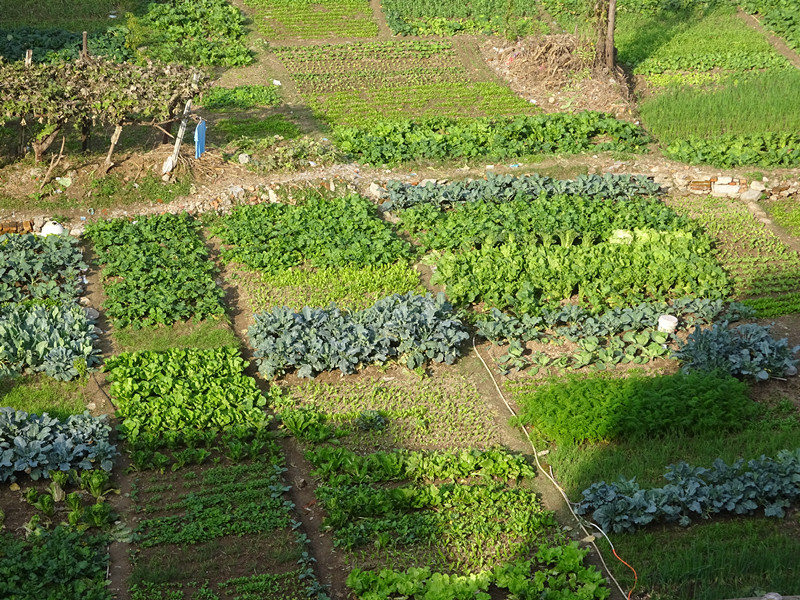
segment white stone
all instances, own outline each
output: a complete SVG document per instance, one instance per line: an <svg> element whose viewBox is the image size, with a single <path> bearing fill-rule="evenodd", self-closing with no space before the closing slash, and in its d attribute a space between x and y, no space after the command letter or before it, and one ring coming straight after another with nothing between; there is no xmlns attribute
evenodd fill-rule
<svg viewBox="0 0 800 600"><path fill-rule="evenodd" d="M717 177L717 184L723 184L723 185L732 183L732 178L727 176Z"/></svg>
<svg viewBox="0 0 800 600"><path fill-rule="evenodd" d="M274 190L270 189L268 191L268 197L270 202L273 203L278 203L279 201L277 194Z"/></svg>
<svg viewBox="0 0 800 600"><path fill-rule="evenodd" d="M99 318L100 314L97 310L91 307L84 307L84 310L88 319L92 320L96 320Z"/></svg>
<svg viewBox="0 0 800 600"><path fill-rule="evenodd" d="M383 189L376 183L374 182L369 185L369 192L373 197L378 199L383 196Z"/></svg>
<svg viewBox="0 0 800 600"><path fill-rule="evenodd" d="M79 238L83 235L84 231L84 227L83 226L80 226L73 228L69 231L70 235L74 237Z"/></svg>
<svg viewBox="0 0 800 600"><path fill-rule="evenodd" d="M763 191L767 188L766 187L762 182L758 181L753 181L749 186L751 190L762 191Z"/></svg>
<svg viewBox="0 0 800 600"><path fill-rule="evenodd" d="M249 155L245 153L241 153L238 157L238 162L241 164L246 164L250 162L250 157Z"/></svg>
<svg viewBox="0 0 800 600"><path fill-rule="evenodd" d="M420 187L424 187L428 185L429 183L435 185L437 182L437 180L432 178L427 178L422 180L421 180L419 184Z"/></svg>
<svg viewBox="0 0 800 600"><path fill-rule="evenodd" d="M761 198L761 191L755 190L756 189L751 189L740 195L741 200L748 202L756 201Z"/></svg>
<svg viewBox="0 0 800 600"><path fill-rule="evenodd" d="M49 221L43 225L41 234L45 236L54 234L59 235L63 234L65 230L63 226L59 223L55 221Z"/></svg>
<svg viewBox="0 0 800 600"><path fill-rule="evenodd" d="M718 180L718 182L712 184L712 196L719 197L737 197L739 193L740 186L735 184L720 184Z"/></svg>

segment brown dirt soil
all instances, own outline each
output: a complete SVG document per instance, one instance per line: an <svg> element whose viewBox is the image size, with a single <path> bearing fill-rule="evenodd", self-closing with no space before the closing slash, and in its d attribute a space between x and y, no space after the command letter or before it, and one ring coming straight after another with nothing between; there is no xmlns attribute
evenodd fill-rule
<svg viewBox="0 0 800 600"><path fill-rule="evenodd" d="M592 110L611 113L620 119L633 120L637 114L635 104L629 96L625 83L612 78L602 79L590 76L591 54L581 43L578 37L570 34L528 37L513 43L501 38L492 38L484 42L480 48L484 58L491 68L508 83L515 92L547 113Z"/></svg>

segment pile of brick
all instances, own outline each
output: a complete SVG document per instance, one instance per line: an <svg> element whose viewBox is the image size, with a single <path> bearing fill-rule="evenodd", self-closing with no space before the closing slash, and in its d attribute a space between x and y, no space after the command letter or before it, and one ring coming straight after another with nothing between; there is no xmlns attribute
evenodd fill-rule
<svg viewBox="0 0 800 600"><path fill-rule="evenodd" d="M11 233L30 233L34 231L34 224L32 220L26 220L28 221L16 222L0 222L0 235Z"/></svg>

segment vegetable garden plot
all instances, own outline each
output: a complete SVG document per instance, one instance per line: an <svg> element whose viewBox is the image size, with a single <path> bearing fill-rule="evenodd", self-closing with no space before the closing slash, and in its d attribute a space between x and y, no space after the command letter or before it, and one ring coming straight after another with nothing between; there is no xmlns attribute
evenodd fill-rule
<svg viewBox="0 0 800 600"><path fill-rule="evenodd" d="M535 3L527 3L516 0L509 1L488 0L466 3L450 0L438 2L434 4L420 0L389 0L382 3L387 22L393 34L408 35L451 35L457 33L500 33L510 38L545 32L548 28L540 19L538 8Z"/></svg>
<svg viewBox="0 0 800 600"><path fill-rule="evenodd" d="M726 297L729 285L727 276L714 258L710 238L700 231L697 225L680 217L657 200L637 198L607 202L597 198L555 196L532 201L518 200L503 204L480 202L464 204L444 213L431 206L407 209L400 218L412 232L426 231L421 236L422 243L434 251L425 259L437 266L432 282L445 284L450 299L459 304L482 302L495 307L511 307L520 312L538 313L576 295L579 301L594 310L691 295L713 298Z"/></svg>
<svg viewBox="0 0 800 600"><path fill-rule="evenodd" d="M410 450L468 448L486 449L500 445L500 435L495 418L473 384L460 377L446 374L438 374L421 379L411 374L404 376L398 373L389 381L371 378L356 382L333 384L310 384L292 387L289 394L274 400L271 406L285 428L301 441L308 442L336 438L344 447L360 452L401 448Z"/></svg>
<svg viewBox="0 0 800 600"><path fill-rule="evenodd" d="M378 29L368 0L282 0L245 0L246 4L255 9L254 21L256 28L270 40L283 40L289 38L317 39L322 38L369 38L378 36Z"/></svg>
<svg viewBox="0 0 800 600"><path fill-rule="evenodd" d="M102 273L107 300L104 304L105 311L117 327L140 327L144 325L167 325L179 320L202 319L223 314L224 309L219 299L225 294L216 284L214 278L215 268L199 234L200 225L185 213L178 215L167 214L143 218L136 221L125 219L95 222L88 227L85 234L93 243L104 268Z"/></svg>
<svg viewBox="0 0 800 600"><path fill-rule="evenodd" d="M403 296L395 295L380 300L370 307L352 314L341 311L333 305L326 309L311 309L307 307L297 314L288 308L275 308L272 312L255 314L253 325L247 331L261 375L270 378L296 367L298 377L314 377L318 372L339 369L342 374L354 373L358 369L371 364L383 364L392 359L400 360L411 370L431 362L451 364L461 355L461 346L468 336L461 321L453 315L452 306L444 299L444 294L419 296L409 293Z"/></svg>
<svg viewBox="0 0 800 600"><path fill-rule="evenodd" d="M60 381L67 381L86 374L87 370L99 363L100 349L95 347L96 334L93 320L89 318L83 307L76 304L25 304L0 305L0 377L15 377L22 374L43 373Z"/></svg>
<svg viewBox="0 0 800 600"><path fill-rule="evenodd" d="M59 301L73 300L80 295L84 287L83 274L88 268L78 247L78 240L67 235L40 236L33 234L1 234L0 239L0 304L8 302L18 302L31 299L43 299Z"/></svg>
<svg viewBox="0 0 800 600"><path fill-rule="evenodd" d="M458 116L528 114L537 112L531 105L515 95L510 89L493 81L477 81L465 68L449 41L412 41L366 42L353 44L279 48L275 51L298 85L303 96L313 109L330 122L352 125L388 119L441 115Z"/></svg>
<svg viewBox="0 0 800 600"><path fill-rule="evenodd" d="M311 190L305 193L294 205L278 203L236 207L230 215L223 218L212 230L223 242L232 247L222 250L223 257L269 274L276 274L288 268L305 264L315 268L336 267L364 267L372 265L387 265L412 256L411 247L396 235L389 224L378 218L374 205L356 194L329 198L323 193Z"/></svg>
<svg viewBox="0 0 800 600"><path fill-rule="evenodd" d="M784 39L789 47L796 50L800 47L800 11L800 5L794 0L741 0L737 3L745 10L751 14L757 15L760 23Z"/></svg>
<svg viewBox="0 0 800 600"><path fill-rule="evenodd" d="M800 308L800 257L769 230L739 201L719 198L688 196L680 198L671 198L668 204L679 211L696 219L716 241L715 257L731 274L734 296L746 305L755 309L759 317L768 317L797 312Z"/></svg>
<svg viewBox="0 0 800 600"><path fill-rule="evenodd" d="M293 504L284 498L283 459L277 444L270 440L254 461L240 462L226 451L226 459L215 455L208 461L215 466L203 467L180 466L168 474L138 475L135 481L136 511L139 515L138 535L130 590L133 600L196 598L200 595L221 599L249 597L296 600L309 597L324 598L305 547L307 539L297 528L300 524L293 518Z"/></svg>
<svg viewBox="0 0 800 600"><path fill-rule="evenodd" d="M267 424L268 419L262 408L267 402L252 379L242 374L248 363L241 358L236 348L227 347L210 350L176 349L160 352L123 353L108 360L106 366L111 382L110 394L115 400L118 417L122 418L121 430L131 446L141 445L150 450L159 446L159 440L174 447L184 444L196 444L206 436L214 437L219 431L231 428L262 430Z"/></svg>
<svg viewBox="0 0 800 600"><path fill-rule="evenodd" d="M504 313L495 308L478 317L477 333L497 345L508 345L507 354L497 357L500 372L504 375L523 370L532 376L544 369L569 369L576 370L591 366L596 370L616 369L618 365L642 365L670 357L673 351L681 347L681 340L692 328L717 322L732 323L753 314L753 310L733 302L726 306L721 300L711 301L706 299L680 298L671 303L659 302L647 302L635 306L612 309L597 313L572 305L543 311L541 317L523 313L519 317ZM674 333L658 331L658 320L661 315L673 315L679 320ZM749 363L750 352L740 360L742 364ZM719 357L715 358L724 367L732 367ZM668 367L663 363L654 367L659 368Z"/></svg>
<svg viewBox="0 0 800 600"><path fill-rule="evenodd" d="M306 454L316 469L313 473L322 480L316 491L327 513L322 525L333 530L334 546L344 549L346 563L353 568L347 583L359 598L384 598L401 589L414 598L422 598L425 591L437 588L447 597L490 597L485 593L492 581L499 587L509 587L505 575L515 574L516 593L542 591L545 587L583 594L588 598L606 598L609 594L599 573L582 566L583 551L564 545L551 514L543 510L524 480L534 473L524 460L499 450L446 453L407 453L398 451L360 456L334 446L319 446ZM572 554L571 566L561 565L571 575L558 581L542 559L549 552L555 555ZM525 559L535 554L538 559L528 563Z"/></svg>
<svg viewBox="0 0 800 600"><path fill-rule="evenodd" d="M533 154L576 153L595 151L612 151L643 152L650 138L636 125L618 120L608 115L588 111L576 114L554 113L543 115L468 119L432 118L415 121L379 121L363 127L336 127L334 131L339 148L358 157L361 162L373 164L394 163L411 160L485 156L503 159Z"/></svg>

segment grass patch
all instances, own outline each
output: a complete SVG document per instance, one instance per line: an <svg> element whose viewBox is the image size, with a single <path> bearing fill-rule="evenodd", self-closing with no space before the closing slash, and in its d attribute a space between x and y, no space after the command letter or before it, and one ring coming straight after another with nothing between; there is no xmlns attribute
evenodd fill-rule
<svg viewBox="0 0 800 600"><path fill-rule="evenodd" d="M0 379L0 406L13 408L19 410L40 415L46 412L51 416L63 420L71 415L83 413L89 400L86 389L88 380L84 378L67 382L58 382L49 377L42 375L23 376L15 379Z"/></svg>
<svg viewBox="0 0 800 600"><path fill-rule="evenodd" d="M378 29L368 0L245 0L245 4L255 9L254 21L258 30L271 40L294 38L315 39L333 37L360 38L369 38L378 36Z"/></svg>
<svg viewBox="0 0 800 600"><path fill-rule="evenodd" d="M737 16L735 7L724 5L707 13L689 10L671 12L663 11L653 14L619 13L615 33L615 43L619 51L618 60L634 68L634 73L647 75L675 71L710 71L718 69L737 71L785 66L787 62L769 43L764 35L752 29Z"/></svg>
<svg viewBox="0 0 800 600"><path fill-rule="evenodd" d="M202 106L208 110L244 110L259 107L266 107L281 104L281 99L275 86L255 85L244 85L232 88L214 87L209 90L203 95Z"/></svg>
<svg viewBox="0 0 800 600"><path fill-rule="evenodd" d="M161 351L173 348L186 348L209 349L227 346L239 347L240 343L226 318L197 321L184 321L176 322L170 326L151 327L139 329L126 328L113 330L113 339L119 352L130 352L147 350L156 351Z"/></svg>
<svg viewBox="0 0 800 600"><path fill-rule="evenodd" d="M798 565L800 561L800 540L796 518L788 522L780 519L749 518L697 525L684 529L670 527L629 535L612 535L618 554L635 566L639 576L639 588L651 591L648 597L654 600L720 600L730 598L761 596L769 591L780 590L790 593L798 589ZM624 589L630 589L634 581L628 568L616 561L610 561L609 565Z"/></svg>
<svg viewBox="0 0 800 600"><path fill-rule="evenodd" d="M237 145L241 145L241 138L247 138L253 142L264 141L273 142L265 138L274 138L278 136L285 138L296 138L301 132L298 126L288 120L282 115L273 115L268 117L236 118L228 118L217 120L209 130L209 138L216 143L223 145L237 141Z"/></svg>
<svg viewBox="0 0 800 600"><path fill-rule="evenodd" d="M640 106L642 119L648 131L661 141L667 143L680 139L693 138L711 138L722 135L752 135L771 132L780 133L800 130L800 71L794 69L756 73L728 78L719 85L706 88L671 88L642 102Z"/></svg>
<svg viewBox="0 0 800 600"><path fill-rule="evenodd" d="M411 291L422 295L427 290L420 284L419 274L404 261L393 264L383 265L368 265L364 267L331 267L315 269L297 267L273 274L265 274L247 283L255 311L264 311L276 306L288 306L297 312L306 306L320 308L326 307L332 302L342 309L361 310L373 305L378 299L394 294L401 294Z"/></svg>
<svg viewBox="0 0 800 600"><path fill-rule="evenodd" d="M276 412L304 410L318 414L324 423L336 430L336 435L342 445L358 452L383 450L390 451L395 448L418 450L497 447L501 441L496 422L477 389L464 378L457 376L436 375L422 379L411 373L397 374L392 379L383 381L373 378L358 382L334 384L311 383L292 388L292 396L284 406L275 406ZM373 421L382 422L380 427L369 427Z"/></svg>

